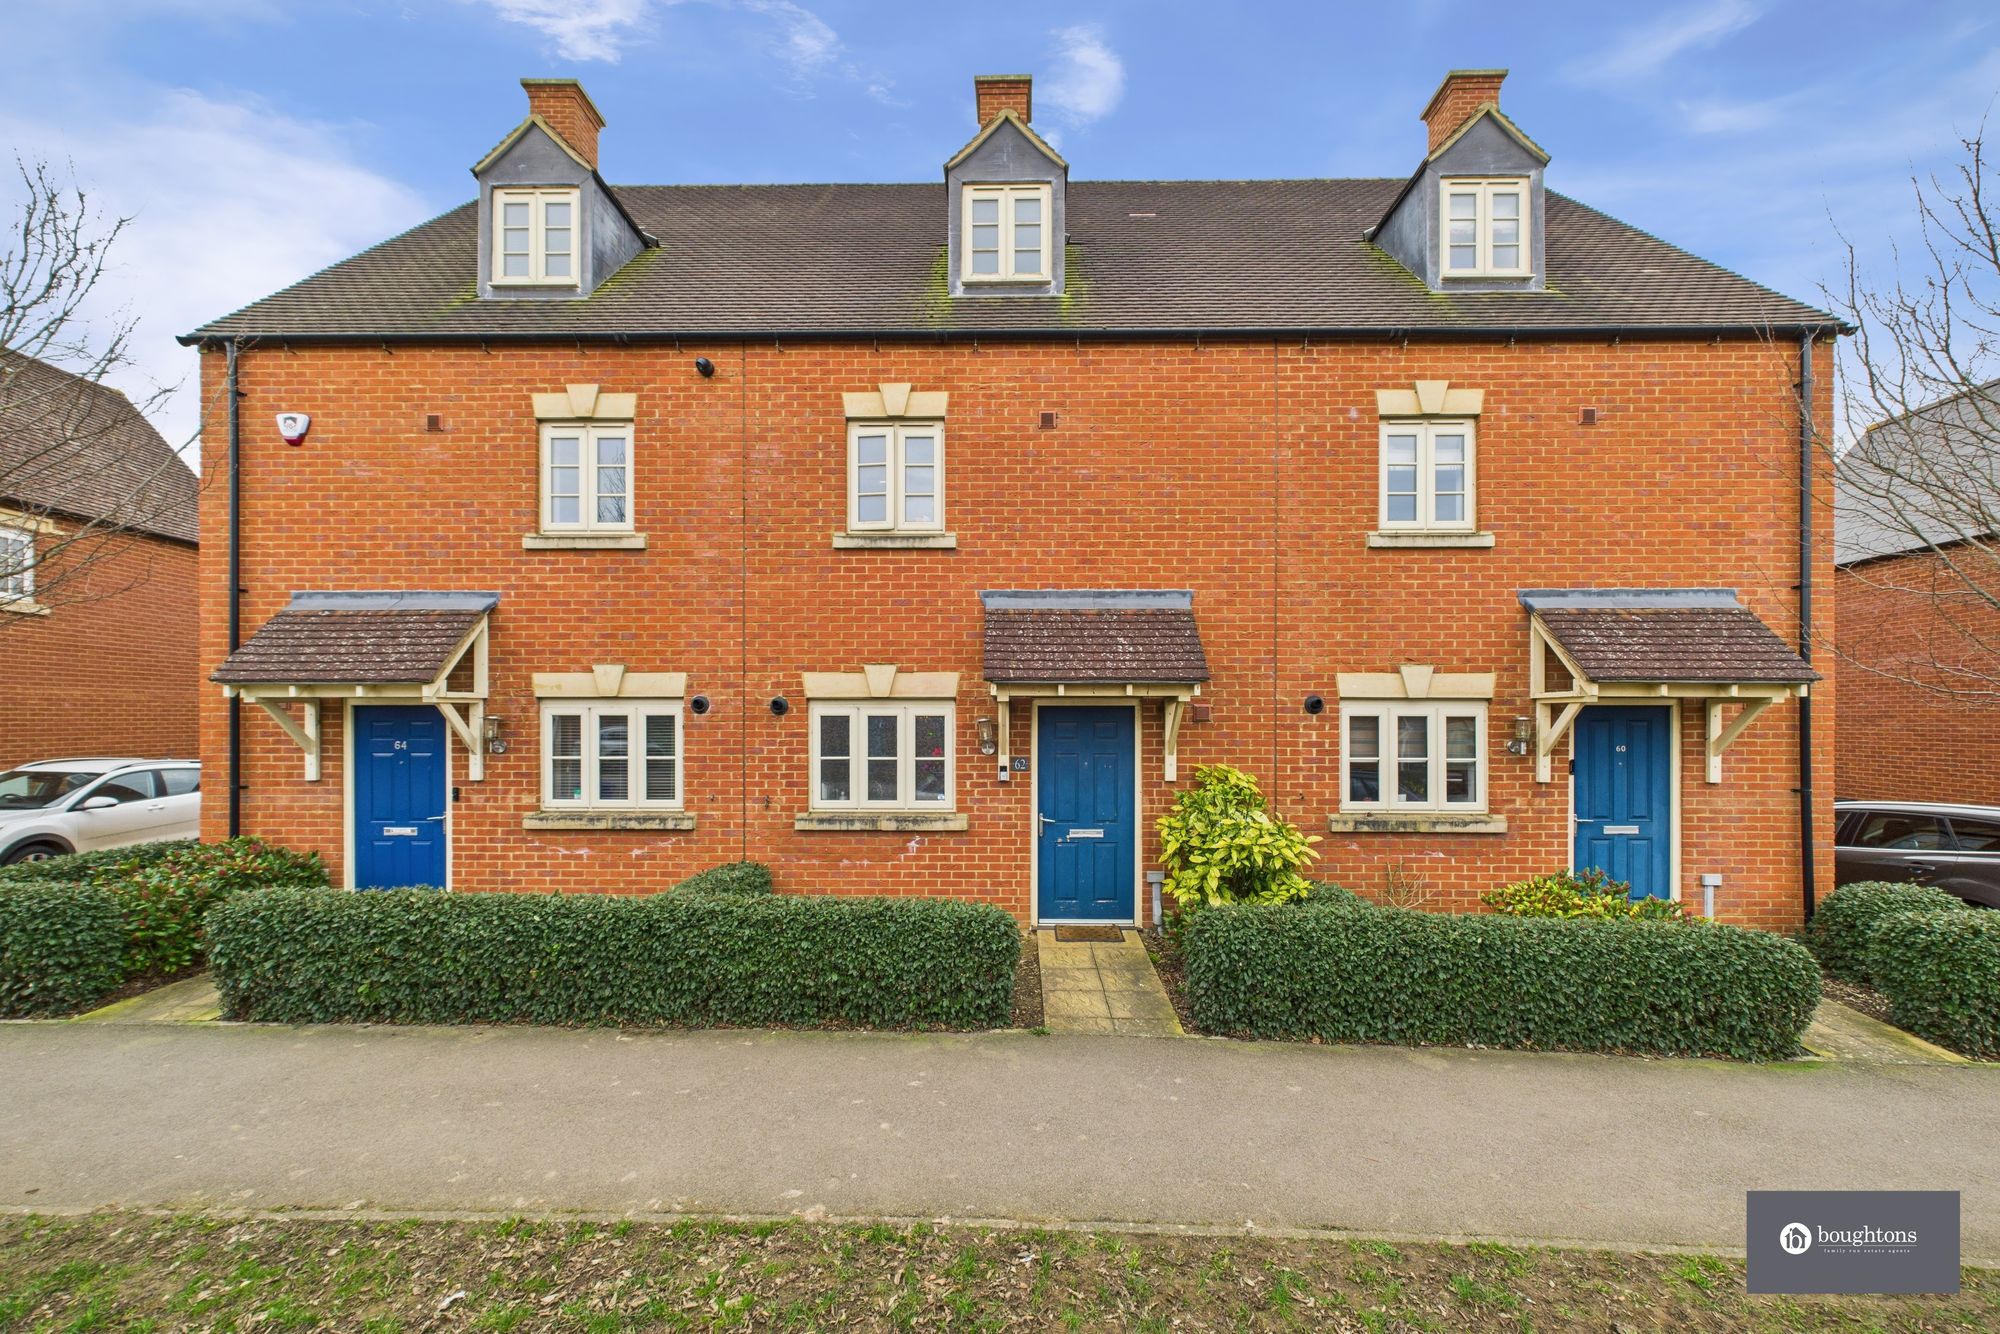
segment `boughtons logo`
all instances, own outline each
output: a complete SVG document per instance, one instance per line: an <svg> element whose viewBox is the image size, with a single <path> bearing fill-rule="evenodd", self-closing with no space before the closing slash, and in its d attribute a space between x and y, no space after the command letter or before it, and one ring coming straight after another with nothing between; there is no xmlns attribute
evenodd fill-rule
<svg viewBox="0 0 2000 1334"><path fill-rule="evenodd" d="M1781 1247L1787 1254L1796 1256L1804 1253L1812 1246L1812 1232L1805 1224L1795 1222L1787 1225L1781 1230L1779 1238Z"/></svg>

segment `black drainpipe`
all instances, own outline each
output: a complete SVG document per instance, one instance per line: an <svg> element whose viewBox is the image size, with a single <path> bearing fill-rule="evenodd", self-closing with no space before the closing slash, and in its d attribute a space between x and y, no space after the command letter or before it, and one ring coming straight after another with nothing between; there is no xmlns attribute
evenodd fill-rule
<svg viewBox="0 0 2000 1334"><path fill-rule="evenodd" d="M1810 665L1812 654L1814 434L1812 417L1814 397L1813 356L1815 336L1811 330L1800 335L1799 408L1800 488L1799 509L1799 655ZM1816 860L1813 762L1812 697L1809 690L1800 700L1798 765L1801 827L1800 842L1804 919L1810 921L1816 912Z"/></svg>
<svg viewBox="0 0 2000 1334"><path fill-rule="evenodd" d="M241 645L241 460L240 401L237 339L226 338L228 415L228 649L232 655ZM242 700L233 693L228 702L228 832L231 839L241 835Z"/></svg>

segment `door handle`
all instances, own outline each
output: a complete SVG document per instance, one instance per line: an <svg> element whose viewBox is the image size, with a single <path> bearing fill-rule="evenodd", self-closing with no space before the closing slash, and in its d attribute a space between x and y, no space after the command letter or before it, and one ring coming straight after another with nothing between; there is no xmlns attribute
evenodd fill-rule
<svg viewBox="0 0 2000 1334"><path fill-rule="evenodd" d="M1934 863L1912 861L1906 864L1907 869L1921 873L1930 873L1937 869Z"/></svg>
<svg viewBox="0 0 2000 1334"><path fill-rule="evenodd" d="M1053 818L1043 815L1038 815L1038 835L1046 832L1049 825L1055 823Z"/></svg>

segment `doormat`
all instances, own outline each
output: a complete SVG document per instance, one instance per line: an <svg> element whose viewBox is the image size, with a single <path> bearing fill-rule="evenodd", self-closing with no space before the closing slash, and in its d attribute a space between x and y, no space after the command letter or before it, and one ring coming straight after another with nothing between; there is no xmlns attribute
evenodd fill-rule
<svg viewBox="0 0 2000 1334"><path fill-rule="evenodd" d="M1060 943L1120 943L1124 939L1121 928L1114 926L1058 926L1055 930L1056 940Z"/></svg>

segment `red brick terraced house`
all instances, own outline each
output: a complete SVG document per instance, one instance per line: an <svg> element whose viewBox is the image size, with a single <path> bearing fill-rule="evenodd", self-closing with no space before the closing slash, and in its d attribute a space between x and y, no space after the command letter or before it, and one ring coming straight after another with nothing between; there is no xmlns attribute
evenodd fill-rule
<svg viewBox="0 0 2000 1334"><path fill-rule="evenodd" d="M1028 77L975 79L977 130L930 184L610 187L597 170L601 114L574 81L524 80L531 114L474 166L477 199L186 337L203 351L204 388L237 415L208 422L206 464L235 497L204 512L204 755L239 781L205 822L318 849L348 886L441 882L459 890L657 891L725 859L764 860L785 892L953 896L996 903L1025 923L1153 920L1158 818L1204 763L1254 772L1283 814L1322 837L1317 875L1372 893L1392 883L1453 909L1509 878L1588 863L1735 921L1789 928L1830 880L1831 682L1800 653L1831 554L1801 498L1813 425L1824 430L1834 320L1546 189L1547 154L1499 110L1501 71L1454 71L1429 103L1417 169L1394 180L1082 181L1034 127Z"/></svg>
<svg viewBox="0 0 2000 1334"><path fill-rule="evenodd" d="M197 481L192 471L126 397L108 386L0 348L0 770L36 760L80 756L194 757L203 689L197 625Z"/></svg>

